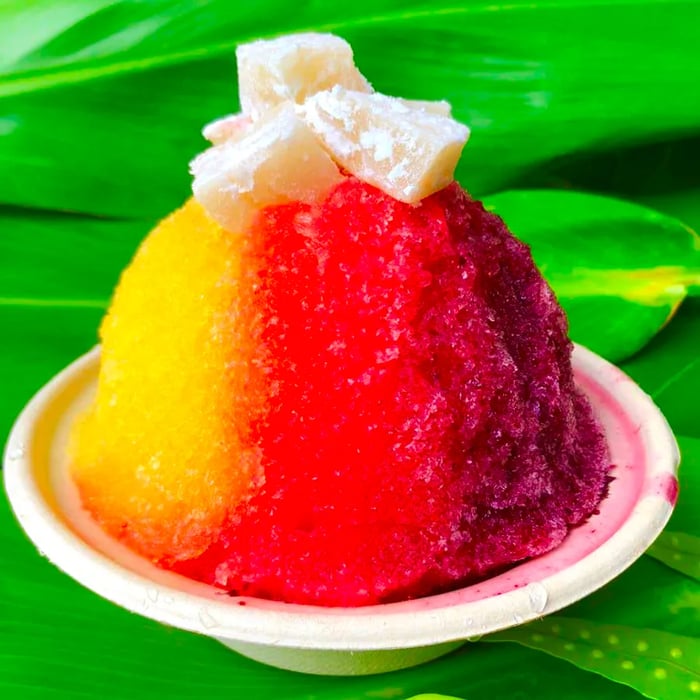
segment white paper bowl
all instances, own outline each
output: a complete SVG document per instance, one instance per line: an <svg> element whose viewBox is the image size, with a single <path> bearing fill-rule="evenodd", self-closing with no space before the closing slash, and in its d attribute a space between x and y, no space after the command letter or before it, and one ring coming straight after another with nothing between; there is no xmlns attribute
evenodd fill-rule
<svg viewBox="0 0 700 700"><path fill-rule="evenodd" d="M659 534L671 514L677 491L678 448L669 426L650 398L617 368L582 347L575 348L574 365L578 385L586 393L606 433L615 469L609 494L594 517L577 529L555 550L480 583L455 591L411 601L352 609L293 605L245 597L233 598L216 589L155 567L103 533L81 508L67 473L65 450L67 432L74 417L93 395L99 363L99 348L77 360L46 385L27 405L12 430L5 454L5 486L18 521L41 552L66 573L91 590L129 610L173 626L208 635L246 656L282 668L318 674L365 674L382 672L417 665L453 650L468 639L519 624L560 609L604 585L634 562Z"/></svg>

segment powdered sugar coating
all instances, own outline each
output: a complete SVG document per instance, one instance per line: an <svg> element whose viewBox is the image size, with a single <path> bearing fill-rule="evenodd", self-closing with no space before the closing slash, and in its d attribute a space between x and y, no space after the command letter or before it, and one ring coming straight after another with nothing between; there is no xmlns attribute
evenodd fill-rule
<svg viewBox="0 0 700 700"><path fill-rule="evenodd" d="M331 89L311 95L298 111L337 163L360 179L379 188L399 201L414 203L443 188L452 181L455 168L470 132L466 126L455 121L444 113L448 103L413 102L376 93L368 94L336 86Z"/></svg>
<svg viewBox="0 0 700 700"><path fill-rule="evenodd" d="M240 101L243 112L254 119L258 119L270 109L283 102L302 103L308 96L336 85L341 85L356 91L372 92L372 87L354 65L352 48L346 41L336 35L310 32L279 37L275 39L250 42L239 46L236 50Z"/></svg>
<svg viewBox="0 0 700 700"><path fill-rule="evenodd" d="M267 205L297 201L312 203L324 198L327 193L344 178L338 169L290 104L278 105L257 122L245 124L221 143L206 150L193 160L190 167L194 178L192 186L195 197L205 208L210 217L231 233L239 234L245 231L255 214Z"/></svg>

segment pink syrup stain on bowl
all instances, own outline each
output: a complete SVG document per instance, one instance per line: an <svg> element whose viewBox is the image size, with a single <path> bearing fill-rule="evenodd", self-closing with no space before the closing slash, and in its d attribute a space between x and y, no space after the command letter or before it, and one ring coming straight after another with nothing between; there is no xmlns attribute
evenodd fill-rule
<svg viewBox="0 0 700 700"><path fill-rule="evenodd" d="M647 460L639 426L633 422L613 392L597 381L592 375L577 368L575 374L577 386L586 394L605 433L608 442L612 467L610 474L613 479L607 495L601 503L597 512L583 524L571 530L561 545L553 550L538 557L518 564L501 574L455 592L444 594L461 603L472 602L503 594L542 580L555 573L580 561L607 541L627 519L643 493L658 494L663 493L672 505L676 502L666 495L677 491L677 479L670 475L662 475L649 479L647 473ZM426 607L439 606L441 595L424 599ZM629 381L621 371L620 376Z"/></svg>

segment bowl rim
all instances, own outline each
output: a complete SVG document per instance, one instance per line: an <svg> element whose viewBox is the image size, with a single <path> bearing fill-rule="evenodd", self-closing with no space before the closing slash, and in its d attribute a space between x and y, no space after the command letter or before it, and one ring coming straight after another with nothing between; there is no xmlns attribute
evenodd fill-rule
<svg viewBox="0 0 700 700"><path fill-rule="evenodd" d="M631 565L658 536L671 514L675 500L676 473L680 458L677 443L667 422L650 397L621 370L584 347L575 344L572 358L575 369L584 370L613 395L634 423L645 450L645 482L655 487L640 492L627 519L602 544L578 561L543 578L480 600L459 601L463 589L411 601L353 608L331 608L275 602L245 597L232 598L212 587L157 568L104 535L99 548L89 542L77 523L77 512L67 513L64 504L59 504L53 487L36 473L31 447L45 413L57 402L67 411L67 394L85 392L94 380L99 362L99 345L69 365L35 394L18 417L10 433L4 456L4 481L10 504L20 525L42 554L77 582L119 606L165 624L218 638L256 644L313 649L358 651L418 647L468 639L523 623L561 609L603 586Z"/></svg>

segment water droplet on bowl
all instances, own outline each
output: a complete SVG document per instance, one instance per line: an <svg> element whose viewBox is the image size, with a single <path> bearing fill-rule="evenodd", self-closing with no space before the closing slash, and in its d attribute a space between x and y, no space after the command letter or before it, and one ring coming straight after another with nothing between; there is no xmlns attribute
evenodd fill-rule
<svg viewBox="0 0 700 700"><path fill-rule="evenodd" d="M151 602L156 603L158 600L159 596L159 592L157 589L153 588L149 588L147 591L147 597Z"/></svg>
<svg viewBox="0 0 700 700"><path fill-rule="evenodd" d="M218 622L209 612L206 608L201 608L199 614L199 619L201 623L205 629L211 629L220 625Z"/></svg>
<svg viewBox="0 0 700 700"><path fill-rule="evenodd" d="M533 611L539 613L543 612L548 602L548 591L541 583L535 582L528 585L526 588L530 605Z"/></svg>
<svg viewBox="0 0 700 700"><path fill-rule="evenodd" d="M518 625L522 623L524 619L523 616L517 613L514 613L512 617L513 618L513 622Z"/></svg>
<svg viewBox="0 0 700 700"><path fill-rule="evenodd" d="M10 450L8 454L8 459L11 461L15 461L23 458L25 454L25 450L23 446L19 446Z"/></svg>

